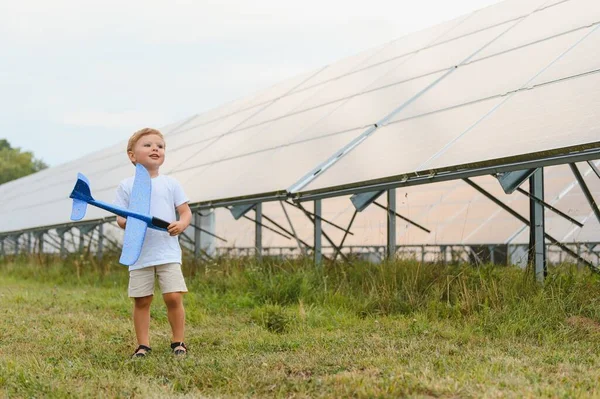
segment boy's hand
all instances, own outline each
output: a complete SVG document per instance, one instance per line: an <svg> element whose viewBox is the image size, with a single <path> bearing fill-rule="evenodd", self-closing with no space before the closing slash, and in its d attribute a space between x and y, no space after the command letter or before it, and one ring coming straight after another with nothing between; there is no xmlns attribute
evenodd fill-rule
<svg viewBox="0 0 600 399"><path fill-rule="evenodd" d="M180 221L175 221L170 224L167 229L168 233L172 236L176 236L180 234L184 231L187 226L184 222Z"/></svg>
<svg viewBox="0 0 600 399"><path fill-rule="evenodd" d="M123 217L119 216L117 216L117 225L123 229L127 228L126 227L127 219Z"/></svg>

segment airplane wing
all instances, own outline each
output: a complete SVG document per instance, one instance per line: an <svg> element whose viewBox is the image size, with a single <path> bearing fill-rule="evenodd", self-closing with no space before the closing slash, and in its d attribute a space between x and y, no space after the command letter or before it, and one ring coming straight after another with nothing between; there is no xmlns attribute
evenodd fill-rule
<svg viewBox="0 0 600 399"><path fill-rule="evenodd" d="M132 217L128 217L127 221L121 256L119 262L124 265L129 266L134 264L140 256L147 228L146 222Z"/></svg>
<svg viewBox="0 0 600 399"><path fill-rule="evenodd" d="M144 221L133 217L128 217L126 225L122 252L120 259L121 264L129 266L136 262L141 252L148 224ZM150 213L151 185L151 179L149 174L145 168L141 165L137 163L135 177L132 190L129 201L129 210L140 214L146 215Z"/></svg>

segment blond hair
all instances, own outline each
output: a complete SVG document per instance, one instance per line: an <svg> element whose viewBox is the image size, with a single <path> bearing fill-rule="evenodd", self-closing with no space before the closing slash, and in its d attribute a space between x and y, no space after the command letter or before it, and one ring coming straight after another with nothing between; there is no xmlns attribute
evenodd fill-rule
<svg viewBox="0 0 600 399"><path fill-rule="evenodd" d="M162 134L159 130L151 128L143 128L143 129L136 131L130 138L127 145L127 153L132 152L135 145L142 137L149 135L158 135L164 142L164 138Z"/></svg>
<svg viewBox="0 0 600 399"><path fill-rule="evenodd" d="M149 135L156 135L160 137L164 142L164 137L160 131L156 129L152 128L144 128L137 131L132 135L128 141L127 148L127 154L129 155L130 152L133 152L133 149L137 142L143 137ZM135 165L134 161L131 163ZM166 149L166 142L165 147Z"/></svg>

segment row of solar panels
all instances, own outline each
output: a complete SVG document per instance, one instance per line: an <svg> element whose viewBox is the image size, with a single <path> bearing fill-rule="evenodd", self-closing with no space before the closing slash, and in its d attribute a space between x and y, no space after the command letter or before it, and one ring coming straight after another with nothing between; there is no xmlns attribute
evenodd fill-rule
<svg viewBox="0 0 600 399"><path fill-rule="evenodd" d="M542 1L509 0L398 40L284 82L254 96L234 102L163 128L167 141L167 159L162 171L180 180L193 202L207 205L280 198L290 194L301 195L343 188L357 188L373 182L395 181L433 172L530 159L598 148L599 118L595 115L600 97L600 59L596 50L600 44L600 2L592 0ZM90 178L96 198L111 202L118 182L134 172L125 155L124 142L89 156L0 186L0 233L68 222L70 204L67 198L77 172L83 172ZM428 193L428 187L405 188L413 193ZM89 210L89 220L106 215L100 211ZM475 231L483 221L468 217Z"/></svg>

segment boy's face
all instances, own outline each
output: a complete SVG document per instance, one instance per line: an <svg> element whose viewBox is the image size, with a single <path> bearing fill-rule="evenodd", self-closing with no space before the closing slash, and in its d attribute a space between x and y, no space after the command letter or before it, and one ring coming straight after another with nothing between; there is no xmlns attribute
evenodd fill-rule
<svg viewBox="0 0 600 399"><path fill-rule="evenodd" d="M165 155L165 144L163 140L160 136L153 134L142 136L133 147L133 150L128 153L131 162L139 163L149 170L157 170L164 163Z"/></svg>

